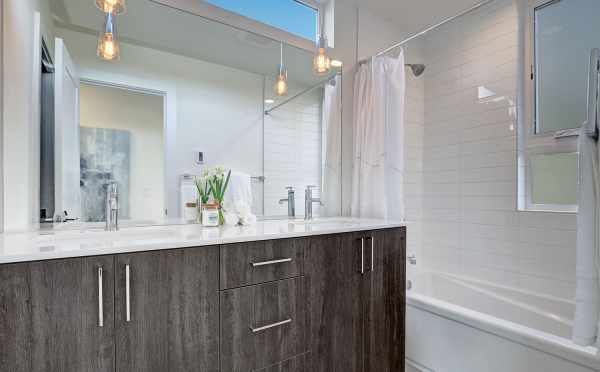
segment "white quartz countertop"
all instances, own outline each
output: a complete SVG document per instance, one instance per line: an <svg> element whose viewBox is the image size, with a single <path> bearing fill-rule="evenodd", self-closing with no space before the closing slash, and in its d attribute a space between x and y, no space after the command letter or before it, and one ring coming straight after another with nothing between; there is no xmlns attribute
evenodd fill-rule
<svg viewBox="0 0 600 372"><path fill-rule="evenodd" d="M278 239L390 228L406 226L405 222L392 222L383 220L344 218L322 218L307 222L300 220L270 220L262 221L250 226L203 227L195 224L121 228L118 232L106 232L102 230L49 230L30 232L0 234L0 264L45 260L62 258L92 256L188 247L196 247L253 241Z"/></svg>

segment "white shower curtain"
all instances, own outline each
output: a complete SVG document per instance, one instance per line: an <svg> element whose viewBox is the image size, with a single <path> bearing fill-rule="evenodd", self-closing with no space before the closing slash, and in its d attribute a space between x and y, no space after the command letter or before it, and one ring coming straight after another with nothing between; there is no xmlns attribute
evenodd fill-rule
<svg viewBox="0 0 600 372"><path fill-rule="evenodd" d="M577 278L576 291L576 310L572 338L575 343L584 346L598 344L600 313L599 257L600 241L600 187L599 148L598 143L587 135L586 130L582 128L579 138L579 203L577 220L578 224L577 237L577 263L576 274Z"/></svg>
<svg viewBox="0 0 600 372"><path fill-rule="evenodd" d="M322 118L323 136L323 178L321 196L321 200L324 204L320 209L321 216L337 216L341 215L341 89L342 81L339 75L333 80L333 84L329 83L325 84L323 100Z"/></svg>
<svg viewBox="0 0 600 372"><path fill-rule="evenodd" d="M387 57L377 57L372 59L370 64L364 64L359 67L355 77L354 90L354 147L355 155L353 167L352 202L351 212L353 217L372 218L383 218L393 220L404 220L404 212L403 184L404 178L404 126L405 82L404 51L402 50L397 58Z"/></svg>

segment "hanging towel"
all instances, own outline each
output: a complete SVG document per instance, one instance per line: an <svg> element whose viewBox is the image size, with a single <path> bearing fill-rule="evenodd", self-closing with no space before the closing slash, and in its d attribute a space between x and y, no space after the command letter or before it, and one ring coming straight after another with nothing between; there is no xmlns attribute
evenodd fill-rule
<svg viewBox="0 0 600 372"><path fill-rule="evenodd" d="M229 209L233 208L236 203L238 204L242 203L251 209L253 202L251 176L243 172L232 170L228 188L225 194L224 200L225 208Z"/></svg>
<svg viewBox="0 0 600 372"><path fill-rule="evenodd" d="M185 174L180 176L179 209L178 213L179 217L184 218L184 212L186 208L186 204L192 202L197 202L198 197L197 190L193 176L189 174Z"/></svg>
<svg viewBox="0 0 600 372"><path fill-rule="evenodd" d="M598 340L600 306L599 255L600 241L599 237L600 217L599 149L598 144L595 140L587 135L583 128L580 133L578 142L579 152L579 191L578 202L577 231L576 304L576 308L572 339L578 345L587 346L595 344Z"/></svg>

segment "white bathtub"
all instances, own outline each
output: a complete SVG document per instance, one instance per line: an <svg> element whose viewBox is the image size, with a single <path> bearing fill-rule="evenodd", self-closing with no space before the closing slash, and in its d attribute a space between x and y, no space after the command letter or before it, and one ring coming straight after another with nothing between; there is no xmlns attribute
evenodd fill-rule
<svg viewBox="0 0 600 372"><path fill-rule="evenodd" d="M574 303L559 299L442 273L425 272L408 276L413 287L407 291L407 371L462 372L486 372L490 371L515 372L581 372L600 371L600 357L596 347L580 347L570 342Z"/></svg>

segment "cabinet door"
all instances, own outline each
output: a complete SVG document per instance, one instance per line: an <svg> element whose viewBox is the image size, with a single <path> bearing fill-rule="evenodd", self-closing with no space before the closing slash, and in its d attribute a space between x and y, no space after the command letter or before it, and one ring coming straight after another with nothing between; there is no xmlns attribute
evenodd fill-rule
<svg viewBox="0 0 600 372"><path fill-rule="evenodd" d="M364 354L364 372L389 372L404 371L405 319L405 228L375 231L364 235L367 254L366 258L368 269L363 282L363 291L366 298L364 331L365 335Z"/></svg>
<svg viewBox="0 0 600 372"><path fill-rule="evenodd" d="M361 287L362 276L360 272L360 240L352 234L313 237L311 239L309 247L306 251L305 266L309 320L309 372L361 372L363 329Z"/></svg>
<svg viewBox="0 0 600 372"><path fill-rule="evenodd" d="M193 248L122 255L117 257L116 266L115 316L116 320L116 370L124 372L158 372L201 371L205 372L218 371L218 327L219 323L218 294L218 247Z"/></svg>
<svg viewBox="0 0 600 372"><path fill-rule="evenodd" d="M81 258L6 265L0 265L0 366L1 371L22 372L92 372L114 371L114 340L113 295L114 287L113 276L114 258L110 256L101 257Z"/></svg>

